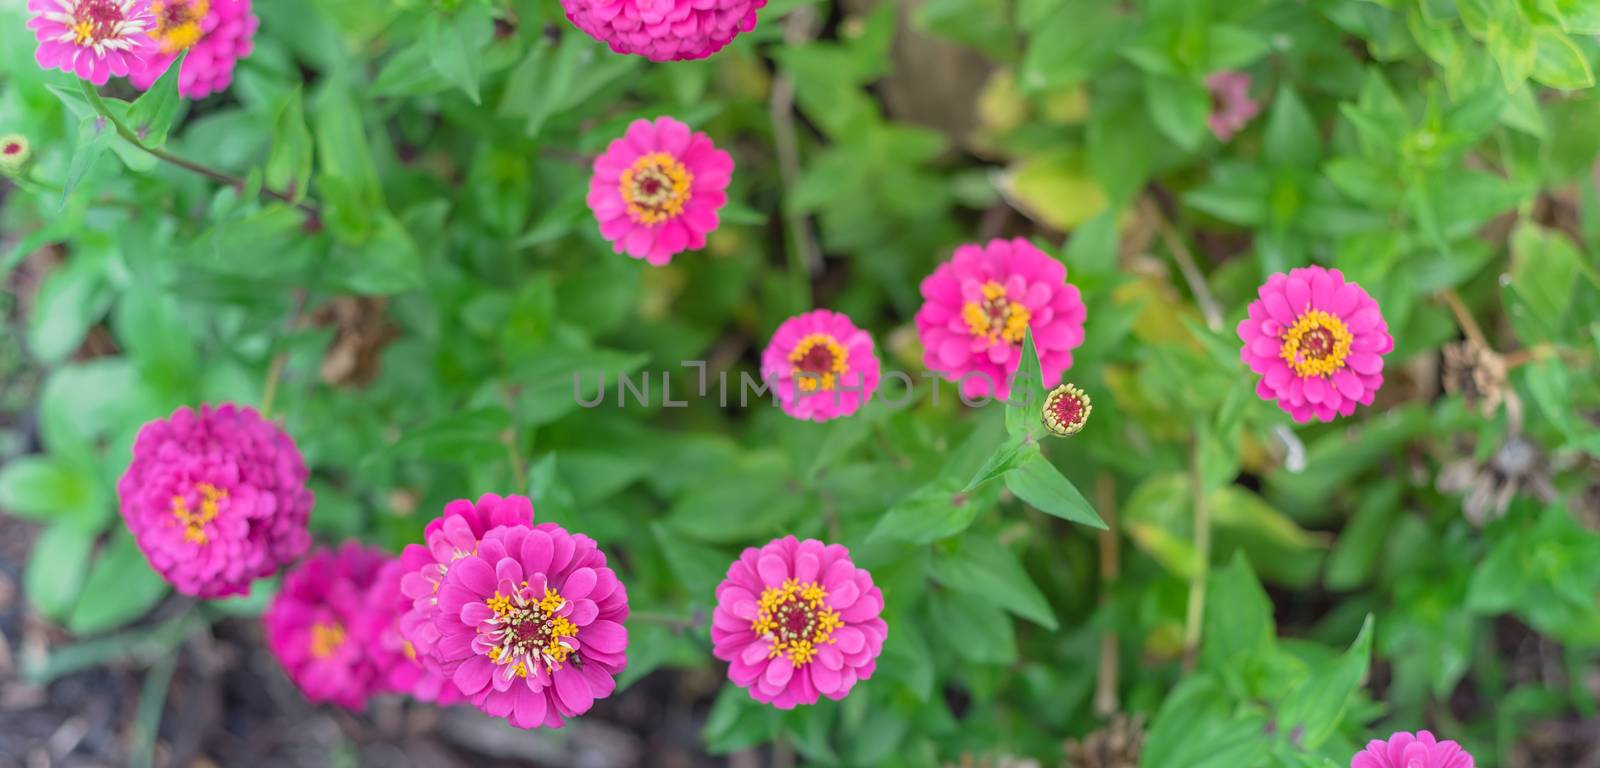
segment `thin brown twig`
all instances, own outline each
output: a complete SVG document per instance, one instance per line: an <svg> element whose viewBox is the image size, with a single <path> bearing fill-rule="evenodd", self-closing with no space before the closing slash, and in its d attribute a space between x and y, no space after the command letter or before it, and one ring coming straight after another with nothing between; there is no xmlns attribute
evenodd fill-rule
<svg viewBox="0 0 1600 768"><path fill-rule="evenodd" d="M1208 328L1215 332L1223 330L1223 311L1208 285L1181 234L1162 212L1159 203L1148 197L1143 197L1140 203L1149 219L1154 223L1167 249L1175 261L1180 272L1194 297Z"/></svg>
<svg viewBox="0 0 1600 768"><path fill-rule="evenodd" d="M1120 556L1116 512L1115 480L1109 472L1103 472L1097 477L1096 490L1097 510L1108 527L1099 533L1099 564L1101 581L1100 606L1105 607L1110 601L1110 593L1120 578ZM1104 718L1115 714L1119 708L1118 678L1120 659L1117 633L1112 629L1106 629L1100 635L1100 653L1094 702L1094 709L1097 716Z"/></svg>
<svg viewBox="0 0 1600 768"><path fill-rule="evenodd" d="M1484 350L1493 351L1482 330L1459 295L1452 289L1447 289L1438 294L1441 300L1445 302L1452 312L1459 326L1471 342Z"/></svg>

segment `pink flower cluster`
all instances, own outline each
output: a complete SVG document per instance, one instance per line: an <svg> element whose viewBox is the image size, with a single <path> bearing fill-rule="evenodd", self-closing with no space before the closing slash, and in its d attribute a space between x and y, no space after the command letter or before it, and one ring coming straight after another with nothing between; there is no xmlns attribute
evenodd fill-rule
<svg viewBox="0 0 1600 768"><path fill-rule="evenodd" d="M182 53L188 52L179 75L179 94L196 100L229 87L236 62L251 53L258 22L251 9L251 0L28 0L28 9L33 15L28 24L37 37L36 61L43 69L59 69L101 86L113 76L129 78L141 91L149 89Z"/></svg>
<svg viewBox="0 0 1600 768"><path fill-rule="evenodd" d="M313 702L330 702L351 710L363 709L370 694L376 692L388 669L404 658L380 647L372 633L371 614L382 612L369 603L370 592L387 560L383 552L350 541L336 551L318 550L288 574L263 615L268 646L301 691Z"/></svg>
<svg viewBox="0 0 1600 768"><path fill-rule="evenodd" d="M227 405L177 409L170 418L146 423L133 444L133 459L117 484L121 515L153 569L184 594L212 598L248 592L252 581L272 574L304 553L311 543L307 525L314 498L307 486L308 471L296 446L276 425L261 418L252 408Z"/></svg>
<svg viewBox="0 0 1600 768"><path fill-rule="evenodd" d="M1476 768L1473 757L1453 741L1438 741L1428 730L1415 733L1394 733L1389 740L1374 740L1351 760L1350 768Z"/></svg>
<svg viewBox="0 0 1600 768"><path fill-rule="evenodd" d="M566 14L573 24L593 38L605 43L616 53L641 55L658 62L705 58L722 49L738 34L752 30L757 22L757 11L766 5L766 0L561 0Z"/></svg>

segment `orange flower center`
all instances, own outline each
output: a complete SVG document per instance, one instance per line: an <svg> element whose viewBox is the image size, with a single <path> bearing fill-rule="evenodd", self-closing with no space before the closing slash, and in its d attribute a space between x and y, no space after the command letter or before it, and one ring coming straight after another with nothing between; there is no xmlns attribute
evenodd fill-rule
<svg viewBox="0 0 1600 768"><path fill-rule="evenodd" d="M313 656L318 659L325 659L334 654L344 643L346 639L346 631L343 625L335 621L325 621L319 620L311 628L310 650Z"/></svg>
<svg viewBox="0 0 1600 768"><path fill-rule="evenodd" d="M150 34L160 44L163 52L173 54L187 49L198 42L203 32L201 24L209 9L209 0L153 0L151 10L156 19L156 27Z"/></svg>
<svg viewBox="0 0 1600 768"><path fill-rule="evenodd" d="M972 336L988 339L991 344L997 343L1001 340L1013 344L1020 344L1024 339L1031 313L1023 304L1008 299L1005 287L998 282L988 281L982 287L983 300L967 302L963 307L962 316Z"/></svg>
<svg viewBox="0 0 1600 768"><path fill-rule="evenodd" d="M847 370L848 354L844 347L830 334L814 333L803 337L788 356L798 386L801 391L832 390L837 385L839 378Z"/></svg>
<svg viewBox="0 0 1600 768"><path fill-rule="evenodd" d="M174 495L171 500L171 511L178 522L185 527L184 536L186 541L200 545L209 544L209 538L204 527L218 516L220 509L220 503L228 498L227 492L208 483L202 482L196 484L195 491L201 496L198 510L191 508L188 499L182 495Z"/></svg>

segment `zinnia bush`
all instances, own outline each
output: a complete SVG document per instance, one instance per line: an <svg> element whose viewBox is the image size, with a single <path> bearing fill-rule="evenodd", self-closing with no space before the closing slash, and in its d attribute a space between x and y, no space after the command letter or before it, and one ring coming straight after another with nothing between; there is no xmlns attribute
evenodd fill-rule
<svg viewBox="0 0 1600 768"><path fill-rule="evenodd" d="M1018 766L1073 768L1564 768L1592 763L1600 610L1600 0L863 2L856 0L9 0L0 9L0 765L91 765Z"/></svg>

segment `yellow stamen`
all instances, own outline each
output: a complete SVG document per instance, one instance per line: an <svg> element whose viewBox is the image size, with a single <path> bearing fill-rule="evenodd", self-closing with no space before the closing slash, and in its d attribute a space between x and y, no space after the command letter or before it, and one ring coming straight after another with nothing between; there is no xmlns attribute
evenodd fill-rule
<svg viewBox="0 0 1600 768"><path fill-rule="evenodd" d="M693 176L682 163L668 153L656 152L641 156L621 174L619 185L621 196L633 221L649 226L669 220L681 214L690 198Z"/></svg>
<svg viewBox="0 0 1600 768"><path fill-rule="evenodd" d="M769 642L768 658L787 657L796 668L814 661L820 645L836 643L832 633L845 624L837 612L824 606L828 594L819 582L812 581L802 583L793 578L785 580L782 586L765 588L758 601L758 616L751 622L752 631Z"/></svg>
<svg viewBox="0 0 1600 768"><path fill-rule="evenodd" d="M185 496L175 494L171 500L171 510L175 518L185 527L184 536L186 541L200 545L209 544L209 538L204 529L205 525L216 518L220 510L220 502L228 498L227 492L208 483L202 482L196 484L195 489L202 497L199 512L192 511Z"/></svg>
<svg viewBox="0 0 1600 768"><path fill-rule="evenodd" d="M344 644L346 637L345 627L336 622L317 621L311 629L310 649L313 656L318 659L325 659L337 651Z"/></svg>
<svg viewBox="0 0 1600 768"><path fill-rule="evenodd" d="M962 309L962 317L974 337L987 337L992 344L1002 340L1016 345L1023 341L1031 316L1029 309L1018 301L1008 300L1006 288L1000 283L988 280L981 288L984 299L980 302L967 302Z"/></svg>
<svg viewBox="0 0 1600 768"><path fill-rule="evenodd" d="M848 367L848 352L835 338L828 334L814 333L801 338L789 355L793 375L800 390L808 392L820 389L827 391L833 390Z"/></svg>
<svg viewBox="0 0 1600 768"><path fill-rule="evenodd" d="M1328 376L1343 368L1353 341L1353 336L1343 321L1333 314L1320 310L1311 310L1301 314L1294 324L1283 333L1280 357L1291 366L1299 377Z"/></svg>

